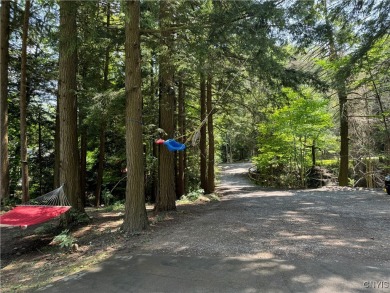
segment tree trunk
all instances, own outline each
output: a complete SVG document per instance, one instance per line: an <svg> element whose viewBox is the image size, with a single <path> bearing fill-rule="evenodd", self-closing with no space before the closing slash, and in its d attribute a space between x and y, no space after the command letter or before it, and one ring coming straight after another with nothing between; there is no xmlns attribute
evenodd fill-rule
<svg viewBox="0 0 390 293"><path fill-rule="evenodd" d="M107 90L109 87L108 76L109 72L110 56L110 48L111 48L110 44L108 44L105 50L105 57L103 82L104 90ZM110 3L108 0L106 6L107 5L106 10L107 8L106 15L106 31L109 36L110 29L111 9Z"/></svg>
<svg viewBox="0 0 390 293"><path fill-rule="evenodd" d="M87 130L85 126L82 126L81 130L80 141L80 148L81 146L80 153L80 185L81 201L84 207L85 207L87 202L86 193L86 179L87 173L86 175L87 163L86 159L87 155ZM79 121L80 125L83 125L84 117L85 116L80 110Z"/></svg>
<svg viewBox="0 0 390 293"><path fill-rule="evenodd" d="M207 188L207 140L206 142L207 137L205 120L207 116L206 115L206 82L205 77L202 72L200 75L200 99L201 119L200 140L200 179L201 183L200 187L204 190L208 189Z"/></svg>
<svg viewBox="0 0 390 293"><path fill-rule="evenodd" d="M9 28L10 2L7 0L1 2L1 12L0 19L1 23L0 30L0 43L1 47L0 58L0 128L1 135L0 140L0 160L1 164L0 185L0 200L9 197L9 182L10 178L9 173L8 141L8 100L7 102L8 94L8 74L9 52Z"/></svg>
<svg viewBox="0 0 390 293"><path fill-rule="evenodd" d="M81 200L80 188L78 139L77 132L77 99L76 95L77 87L76 77L77 67L77 26L76 19L78 3L75 1L60 1L60 23L59 56L59 108L60 130L60 181L64 186L64 192L68 197L73 208L83 213L84 209Z"/></svg>
<svg viewBox="0 0 390 293"><path fill-rule="evenodd" d="M95 194L95 207L99 207L101 203L100 201L101 195L101 189L103 181L103 176L105 160L105 137L106 123L105 121L101 121L101 125L99 135L99 146L100 144L99 150L98 167L97 176L97 180Z"/></svg>
<svg viewBox="0 0 390 293"><path fill-rule="evenodd" d="M311 149L312 165L313 167L316 166L316 143L315 145L316 141L314 139L313 141L313 145L312 143Z"/></svg>
<svg viewBox="0 0 390 293"><path fill-rule="evenodd" d="M208 130L208 140L209 138L208 144L209 148L208 149L208 158L207 181L207 185L206 194L210 194L214 193L215 189L215 178L214 167L215 161L214 157L215 149L214 137L213 116L213 110L214 112L212 101L212 78L209 74L207 82L207 102L208 124L207 122Z"/></svg>
<svg viewBox="0 0 390 293"><path fill-rule="evenodd" d="M38 157L39 177L39 188L40 194L43 194L43 170L42 157L43 159L42 152L42 124L41 120L42 114L41 108L39 106L38 123Z"/></svg>
<svg viewBox="0 0 390 293"><path fill-rule="evenodd" d="M334 80L339 101L340 134L340 155L339 176L338 178L340 186L347 186L349 182L348 172L349 170L349 127L348 122L347 99L347 94L345 81L344 77L336 76ZM336 61L339 59L335 44L333 29L329 19L327 7L327 0L324 0L324 6L325 18L327 33L330 57L330 61Z"/></svg>
<svg viewBox="0 0 390 293"><path fill-rule="evenodd" d="M228 138L229 140L228 147L229 145L229 163L233 163L233 155L232 144L232 140L230 135L230 133Z"/></svg>
<svg viewBox="0 0 390 293"><path fill-rule="evenodd" d="M186 139L185 134L185 90L184 85L182 79L180 79L179 84L178 108L178 128L180 137L179 142L184 143ZM178 152L178 169L177 184L177 188L176 193L178 198L185 194L185 171L186 165L185 158L186 150Z"/></svg>
<svg viewBox="0 0 390 293"><path fill-rule="evenodd" d="M160 165L156 164L153 169L152 172L152 179L153 183L152 190L152 195L150 201L154 203L156 203L158 195L159 185L158 181L159 181L158 175L159 171L159 166ZM153 143L152 150L153 148L153 157L157 159L157 162L159 162L159 145Z"/></svg>
<svg viewBox="0 0 390 293"><path fill-rule="evenodd" d="M55 138L54 147L54 154L55 158L54 167L54 189L58 188L61 184L60 177L60 129L59 108L59 94L57 97L56 115L55 126L55 135L54 140Z"/></svg>
<svg viewBox="0 0 390 293"><path fill-rule="evenodd" d="M174 134L174 100L175 96L174 85L174 68L172 62L172 58L173 36L171 31L165 30L170 24L170 17L172 17L172 2L168 0L162 0L160 3L160 27L162 31L161 36L161 43L163 47L163 51L160 56L160 101L159 105L160 117L160 126L166 133L165 138L173 138ZM174 154L161 144L159 154L159 188L155 208L156 211L163 211L176 210L175 173L175 167Z"/></svg>
<svg viewBox="0 0 390 293"><path fill-rule="evenodd" d="M154 73L157 68L155 60L157 56L153 50L152 57L150 63L152 69L150 73L150 104L155 106L158 102L159 96L158 82L155 82L155 75ZM158 164L153 164L150 173L150 177L149 184L151 184L150 191L151 189L150 199L149 197L150 202L155 203L158 195L158 176L159 170ZM151 148L152 156L157 159L157 163L159 161L158 156L159 158L159 146L152 141ZM158 124L159 117L157 115L157 119L153 118L153 123Z"/></svg>
<svg viewBox="0 0 390 293"><path fill-rule="evenodd" d="M20 92L20 146L21 166L22 188L22 202L25 203L29 200L29 192L28 169L27 146L27 47L28 31L29 23L30 5L30 1L26 0L23 24L21 56L21 69Z"/></svg>
<svg viewBox="0 0 390 293"><path fill-rule="evenodd" d="M342 89L338 91L339 102L340 128L340 153L339 180L339 186L348 186L349 180L348 174L349 168L349 129L348 120L347 101L347 97L346 90L344 85L344 81L339 80L339 83L343 85Z"/></svg>
<svg viewBox="0 0 390 293"><path fill-rule="evenodd" d="M84 207L86 206L87 202L86 190L87 180L87 159L88 135L87 126L85 121L87 116L88 111L86 105L81 101L78 106L79 120L80 144L80 187L81 201ZM79 59L79 65L80 69L79 72L84 82L84 78L87 76L88 65L88 61L84 60L80 61ZM82 87L85 88L88 86L83 83Z"/></svg>
<svg viewBox="0 0 390 293"><path fill-rule="evenodd" d="M95 191L95 203L96 207L99 207L101 203L100 198L101 200L101 194L103 181L105 158L105 146L106 138L105 140L106 125L107 115L105 107L107 106L103 102L102 109L103 114L100 123L100 130L99 139L100 143L99 152L98 166L97 177L97 183ZM108 76L109 72L110 54L110 44L105 49L105 59L103 73L104 71L103 78L103 87L104 91L107 91L109 87ZM108 35L110 26L110 19L111 15L110 4L108 1L106 5L107 12L106 10L106 29Z"/></svg>
<svg viewBox="0 0 390 293"><path fill-rule="evenodd" d="M123 226L123 230L127 233L135 233L147 228L148 222L145 205L144 186L144 168L143 151L142 128L142 107L141 84L141 63L140 40L140 1L128 1L124 3L127 16L125 24L125 78L126 100L126 146L127 168L126 200L125 209L125 216Z"/></svg>

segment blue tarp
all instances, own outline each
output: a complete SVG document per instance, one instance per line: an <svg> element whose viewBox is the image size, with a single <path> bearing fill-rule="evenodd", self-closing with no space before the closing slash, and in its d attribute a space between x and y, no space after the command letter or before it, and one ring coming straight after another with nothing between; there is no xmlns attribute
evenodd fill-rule
<svg viewBox="0 0 390 293"><path fill-rule="evenodd" d="M168 150L172 152L175 151L180 151L185 149L187 147L184 144L180 143L173 139L169 139L164 142L164 144L168 149Z"/></svg>

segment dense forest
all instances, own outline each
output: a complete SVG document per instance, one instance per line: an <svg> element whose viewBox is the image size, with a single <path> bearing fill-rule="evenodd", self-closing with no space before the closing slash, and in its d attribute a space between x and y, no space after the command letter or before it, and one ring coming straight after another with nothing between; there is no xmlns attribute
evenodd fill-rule
<svg viewBox="0 0 390 293"><path fill-rule="evenodd" d="M1 0L1 102L0 106L1 150L0 192L2 204L25 202L62 185L74 209L82 213L86 205L98 206L120 201L125 203L124 231L132 232L147 227L145 201L154 203L156 211L176 210L175 201L184 195L195 192L214 193L217 163L251 159L256 167L252 176L259 184L289 188L302 188L310 186L310 175L317 169L341 186L382 187L384 174L390 172L390 79L390 0L284 0L274 1L258 0L236 1L220 0L168 1L71 1L33 0L15 1ZM187 147L183 150L171 152L162 144L155 144L158 139L174 139Z"/></svg>

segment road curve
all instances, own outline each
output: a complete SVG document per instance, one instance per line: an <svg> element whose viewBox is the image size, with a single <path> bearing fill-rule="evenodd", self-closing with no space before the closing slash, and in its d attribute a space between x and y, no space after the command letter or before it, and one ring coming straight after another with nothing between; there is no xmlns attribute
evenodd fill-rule
<svg viewBox="0 0 390 293"><path fill-rule="evenodd" d="M75 275L41 290L45 292L109 292L390 292L390 247L389 210L390 198L382 190L326 188L305 190L277 190L258 187L248 180L246 173L250 163L220 165L218 191L223 194L222 201L195 207L179 207L179 212L184 214L183 220L153 234L142 245L125 253L119 252L110 259L81 274Z"/></svg>

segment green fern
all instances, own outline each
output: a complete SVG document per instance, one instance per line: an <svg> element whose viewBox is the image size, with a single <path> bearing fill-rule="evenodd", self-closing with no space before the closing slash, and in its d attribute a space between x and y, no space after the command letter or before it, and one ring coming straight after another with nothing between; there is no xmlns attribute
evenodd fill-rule
<svg viewBox="0 0 390 293"><path fill-rule="evenodd" d="M59 245L62 248L70 249L75 241L75 238L71 235L69 233L69 229L65 229L67 230L64 230L58 235L54 237L53 241Z"/></svg>

